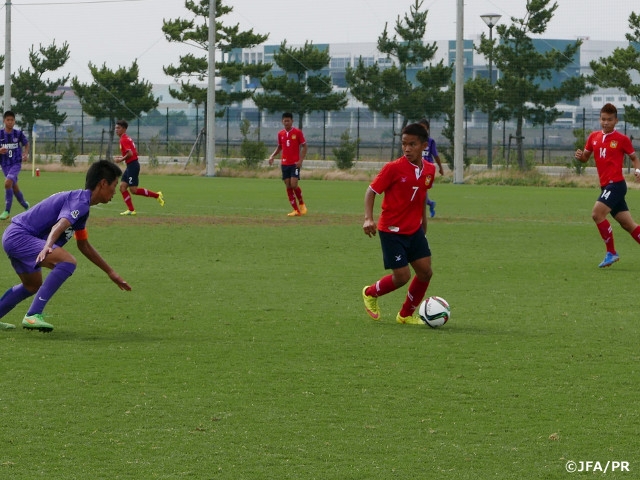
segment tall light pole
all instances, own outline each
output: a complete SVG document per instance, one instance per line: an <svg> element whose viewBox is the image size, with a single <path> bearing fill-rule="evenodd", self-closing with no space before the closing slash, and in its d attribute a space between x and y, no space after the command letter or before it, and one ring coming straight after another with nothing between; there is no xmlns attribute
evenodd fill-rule
<svg viewBox="0 0 640 480"><path fill-rule="evenodd" d="M502 16L498 14L485 14L480 16L489 28L489 40L492 45L491 53L489 55L488 71L490 84L493 90L492 62L493 58L493 43L492 32L493 28ZM488 122L487 145L487 168L492 170L492 153L493 147L492 142L493 120L493 102L488 113Z"/></svg>
<svg viewBox="0 0 640 480"><path fill-rule="evenodd" d="M215 114L215 73L216 69L215 60L216 22L215 24L216 14L216 1L209 1L208 48L208 77L207 100L206 112L207 116L206 133L205 137L206 141L206 176L211 177L215 176L215 123L216 119Z"/></svg>
<svg viewBox="0 0 640 480"><path fill-rule="evenodd" d="M11 110L11 99L12 95L11 88L11 0L7 0L5 7L6 15L5 20L5 62L4 67L5 71L4 76L4 111Z"/></svg>
<svg viewBox="0 0 640 480"><path fill-rule="evenodd" d="M455 79L454 135L454 183L461 184L464 182L463 173L464 175L463 117L464 95L464 4L464 0L457 0L456 27Z"/></svg>

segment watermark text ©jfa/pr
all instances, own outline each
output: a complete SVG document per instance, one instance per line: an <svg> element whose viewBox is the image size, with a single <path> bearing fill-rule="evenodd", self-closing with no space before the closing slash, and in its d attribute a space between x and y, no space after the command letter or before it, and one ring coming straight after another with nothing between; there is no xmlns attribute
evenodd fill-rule
<svg viewBox="0 0 640 480"><path fill-rule="evenodd" d="M604 462L596 461L568 461L565 466L567 472L571 473L594 472L600 472L604 473L611 472L629 472L630 470L628 461L608 461Z"/></svg>

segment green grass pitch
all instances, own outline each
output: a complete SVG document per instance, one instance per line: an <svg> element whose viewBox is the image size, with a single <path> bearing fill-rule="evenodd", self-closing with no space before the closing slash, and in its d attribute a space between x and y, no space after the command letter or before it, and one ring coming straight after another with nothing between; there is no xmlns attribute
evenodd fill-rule
<svg viewBox="0 0 640 480"><path fill-rule="evenodd" d="M429 479L573 479L565 468L568 461L628 461L630 471L590 475L610 479L634 479L640 470L639 299L640 247L615 223L614 232L621 261L608 269L597 269L605 249L589 216L598 188L499 187L437 184L430 194L438 202L437 217L428 224L435 276L427 294L443 296L452 306L452 319L441 329L394 324L405 289L381 298L382 322L374 322L363 312L361 288L384 275L379 242L362 234L364 182L303 180L301 184L310 212L305 218L287 218L289 207L281 180L144 175L140 186L163 191L167 203L163 209L152 199L133 197L139 217L123 218L117 214L125 208L118 192L110 204L94 207L89 222L90 241L132 286L132 292L121 292L70 243L67 248L78 257L79 267L46 308L47 318L56 328L51 334L24 331L0 332L0 478L23 479ZM54 192L84 186L84 174L44 172L38 179L24 172L19 183L31 203ZM0 272L1 292L18 281L6 258ZM627 199L635 218L640 220L640 190L630 190ZM3 320L18 324L29 306L25 301Z"/></svg>

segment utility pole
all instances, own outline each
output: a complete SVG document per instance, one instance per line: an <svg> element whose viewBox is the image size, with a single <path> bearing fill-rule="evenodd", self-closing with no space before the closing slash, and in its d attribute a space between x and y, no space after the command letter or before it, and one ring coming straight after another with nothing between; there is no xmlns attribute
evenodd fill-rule
<svg viewBox="0 0 640 480"><path fill-rule="evenodd" d="M464 182L463 174L464 174L463 120L464 98L464 42L463 35L464 29L463 25L464 11L464 0L457 0L456 40L455 73L455 101L454 114L455 118L454 129L454 183L460 184Z"/></svg>
<svg viewBox="0 0 640 480"><path fill-rule="evenodd" d="M6 0L5 10L6 14L5 37L5 63L4 70L5 68L4 85L4 111L11 110L11 30L11 0Z"/></svg>
<svg viewBox="0 0 640 480"><path fill-rule="evenodd" d="M216 15L216 0L209 0L209 21L208 44L208 77L207 100L207 117L206 140L206 175L211 177L215 176L215 69L215 41L216 25L215 21Z"/></svg>

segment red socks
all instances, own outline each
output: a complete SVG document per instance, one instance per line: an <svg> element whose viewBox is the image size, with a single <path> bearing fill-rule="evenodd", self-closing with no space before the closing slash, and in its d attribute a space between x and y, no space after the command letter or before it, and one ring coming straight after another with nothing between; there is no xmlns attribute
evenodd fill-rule
<svg viewBox="0 0 640 480"><path fill-rule="evenodd" d="M608 220L604 220L596 225L601 236L605 244L607 251L612 254L615 254L616 252L614 245L614 241L612 232L612 228Z"/></svg>
<svg viewBox="0 0 640 480"><path fill-rule="evenodd" d="M394 284L392 279L392 275L387 275L376 282L375 284L368 287L365 293L369 296L378 297L384 295L393 291L397 288Z"/></svg>
<svg viewBox="0 0 640 480"><path fill-rule="evenodd" d="M151 191L147 189L138 187L135 193L137 195L154 198L158 198L159 194L155 192Z"/></svg>
<svg viewBox="0 0 640 480"><path fill-rule="evenodd" d="M289 201L292 206L294 210L299 211L298 205L297 204L295 195L294 190L293 188L287 188L287 194Z"/></svg>
<svg viewBox="0 0 640 480"><path fill-rule="evenodd" d="M124 191L126 192L121 192L125 203L126 204L129 211L134 211L134 207L132 203L131 197L128 190Z"/></svg>
<svg viewBox="0 0 640 480"><path fill-rule="evenodd" d="M419 305L425 295L429 285L429 281L424 282L424 281L419 280L415 275L409 287L406 299L400 311L400 316L405 317L411 316Z"/></svg>
<svg viewBox="0 0 640 480"><path fill-rule="evenodd" d="M406 299L399 314L404 317L411 316L424 297L429 285L429 281L425 282L420 280L414 275L409 287ZM392 280L392 275L387 275L379 280L373 285L369 286L365 291L366 296L379 297L397 289Z"/></svg>

